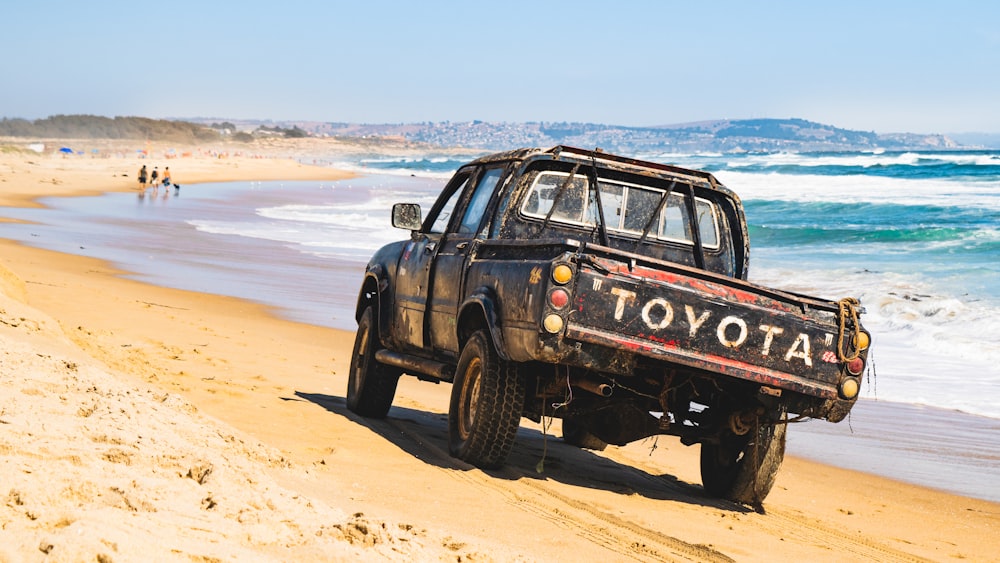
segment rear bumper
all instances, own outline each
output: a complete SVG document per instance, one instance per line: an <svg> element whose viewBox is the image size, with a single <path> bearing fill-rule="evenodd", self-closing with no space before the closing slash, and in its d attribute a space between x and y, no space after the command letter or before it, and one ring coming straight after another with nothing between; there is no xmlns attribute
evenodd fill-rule
<svg viewBox="0 0 1000 563"><path fill-rule="evenodd" d="M630 352L655 359L716 373L722 376L734 377L758 383L770 387L787 390L821 399L836 399L838 395L835 387L827 383L716 355L700 353L696 350L686 349L669 342L657 342L638 338L623 334L572 324L566 326L565 337L573 340L604 347L624 349Z"/></svg>

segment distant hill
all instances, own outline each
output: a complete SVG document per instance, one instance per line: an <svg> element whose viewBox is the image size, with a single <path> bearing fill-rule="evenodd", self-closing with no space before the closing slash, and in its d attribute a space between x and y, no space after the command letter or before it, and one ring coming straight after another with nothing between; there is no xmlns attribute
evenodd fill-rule
<svg viewBox="0 0 1000 563"><path fill-rule="evenodd" d="M138 117L106 117L87 115L57 115L37 120L0 118L0 136L47 138L136 139L197 143L223 140L252 141L258 138L323 136L376 142L380 139L426 144L444 148L458 147L487 150L503 150L523 146L545 147L560 144L593 147L628 154L659 152L733 152L899 150L942 150L967 148L948 136L903 133L887 134L844 129L801 119L714 120L662 126L632 127L590 123L544 122L513 123L477 121L465 122L434 122L399 124L364 124L331 122L212 119L161 120Z"/></svg>
<svg viewBox="0 0 1000 563"><path fill-rule="evenodd" d="M957 134L948 135L960 144L986 148L1000 149L1000 133L979 133L971 132L969 133L955 133Z"/></svg>
<svg viewBox="0 0 1000 563"><path fill-rule="evenodd" d="M340 137L388 137L446 147L463 147L490 150L504 150L517 146L546 146L565 144L583 147L599 147L609 151L629 154L654 152L849 151L882 149L891 150L964 149L961 144L943 135L926 135L905 133L883 134L845 129L800 119L752 119L748 120L718 120L662 126L632 127L589 123L543 122L514 123L478 121L464 122L434 122L399 124L370 124L294 121L278 123L284 127L296 127L313 135ZM235 121L237 128L248 130L273 122Z"/></svg>

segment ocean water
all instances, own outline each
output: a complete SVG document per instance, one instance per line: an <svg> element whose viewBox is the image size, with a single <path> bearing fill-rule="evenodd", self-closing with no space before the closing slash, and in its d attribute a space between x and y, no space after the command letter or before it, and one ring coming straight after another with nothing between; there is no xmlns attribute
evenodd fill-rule
<svg viewBox="0 0 1000 563"><path fill-rule="evenodd" d="M776 156L770 169L766 159L750 158L705 166L743 196L752 240L750 278L759 283L826 297L857 296L868 311L863 322L873 333L873 355L865 395L900 402L930 405L1000 418L1000 155L978 152L952 154L810 155Z"/></svg>
<svg viewBox="0 0 1000 563"><path fill-rule="evenodd" d="M860 409L854 424L809 423L790 435L789 451L822 461L940 487L942 470L962 475L943 486L955 492L1000 501L1000 361L1000 152L963 152L709 155L649 154L636 156L660 162L709 170L743 198L751 235L750 279L758 283L826 298L859 297L866 310L862 320L874 338L861 398L899 405L895 411ZM416 201L427 210L452 172L464 162L443 157L407 159L362 158L328 163L365 173L362 177L335 182L244 182L186 185L178 192L166 190L41 200L45 208L24 209L0 208L0 216L22 219L29 223L0 223L0 236L44 248L108 260L140 280L154 284L239 297L273 306L277 314L302 322L354 330L353 308L366 261L382 245L409 235L389 225L391 203ZM831 439L866 446L844 456L828 448ZM916 436L892 424L908 416ZM947 410L979 416L949 419ZM183 165L174 174L183 185ZM879 414L901 413L879 422ZM900 462L885 464L885 454Z"/></svg>

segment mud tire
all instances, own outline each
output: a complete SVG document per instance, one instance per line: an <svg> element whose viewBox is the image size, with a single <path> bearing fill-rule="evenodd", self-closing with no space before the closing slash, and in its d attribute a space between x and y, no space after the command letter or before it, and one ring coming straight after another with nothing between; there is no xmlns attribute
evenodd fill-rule
<svg viewBox="0 0 1000 563"><path fill-rule="evenodd" d="M452 389L448 416L449 450L452 456L483 469L498 468L504 463L513 446L521 417L525 396L525 384L516 364L502 360L495 349L489 336L485 331L480 330L473 334L462 349Z"/></svg>
<svg viewBox="0 0 1000 563"><path fill-rule="evenodd" d="M379 363L375 358L375 352L380 348L377 320L373 307L367 307L359 320L351 361L348 382L346 403L349 410L364 417L381 419L386 417L393 400L400 375L399 370Z"/></svg>
<svg viewBox="0 0 1000 563"><path fill-rule="evenodd" d="M742 504L759 506L772 488L784 456L787 424L763 420L745 436L739 436L727 431L720 444L703 443L701 447L701 472L703 485L708 494Z"/></svg>

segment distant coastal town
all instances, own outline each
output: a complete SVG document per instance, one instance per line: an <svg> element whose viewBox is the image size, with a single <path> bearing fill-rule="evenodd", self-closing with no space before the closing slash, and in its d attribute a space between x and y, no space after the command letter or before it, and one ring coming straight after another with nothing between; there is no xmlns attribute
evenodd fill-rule
<svg viewBox="0 0 1000 563"><path fill-rule="evenodd" d="M494 151L524 146L550 146L562 144L584 147L599 147L608 151L628 154L656 152L715 152L726 153L792 151L796 152L886 150L959 150L970 146L945 135L928 135L908 133L878 134L874 132L850 130L800 119L753 119L749 120L718 120L663 126L633 127L592 123L538 122L516 123L480 121L395 124L361 124L299 121L278 123L249 120L227 121L223 131L264 133L286 131L313 136L364 138L388 138L445 147L462 147ZM217 128L221 125L217 120L197 119L193 121Z"/></svg>
<svg viewBox="0 0 1000 563"><path fill-rule="evenodd" d="M193 143L229 140L243 142L269 138L338 138L352 141L405 143L442 148L458 147L494 151L526 146L546 147L561 144L598 148L623 154L664 153L830 152L858 151L965 150L1000 146L1000 135L950 134L881 133L846 129L801 119L769 119L713 120L671 125L637 127L590 123L538 122L514 123L481 121L374 124L310 121L282 121L214 118L154 119L139 117L108 117L85 115L59 115L35 120L0 118L0 137L103 139L151 139Z"/></svg>

